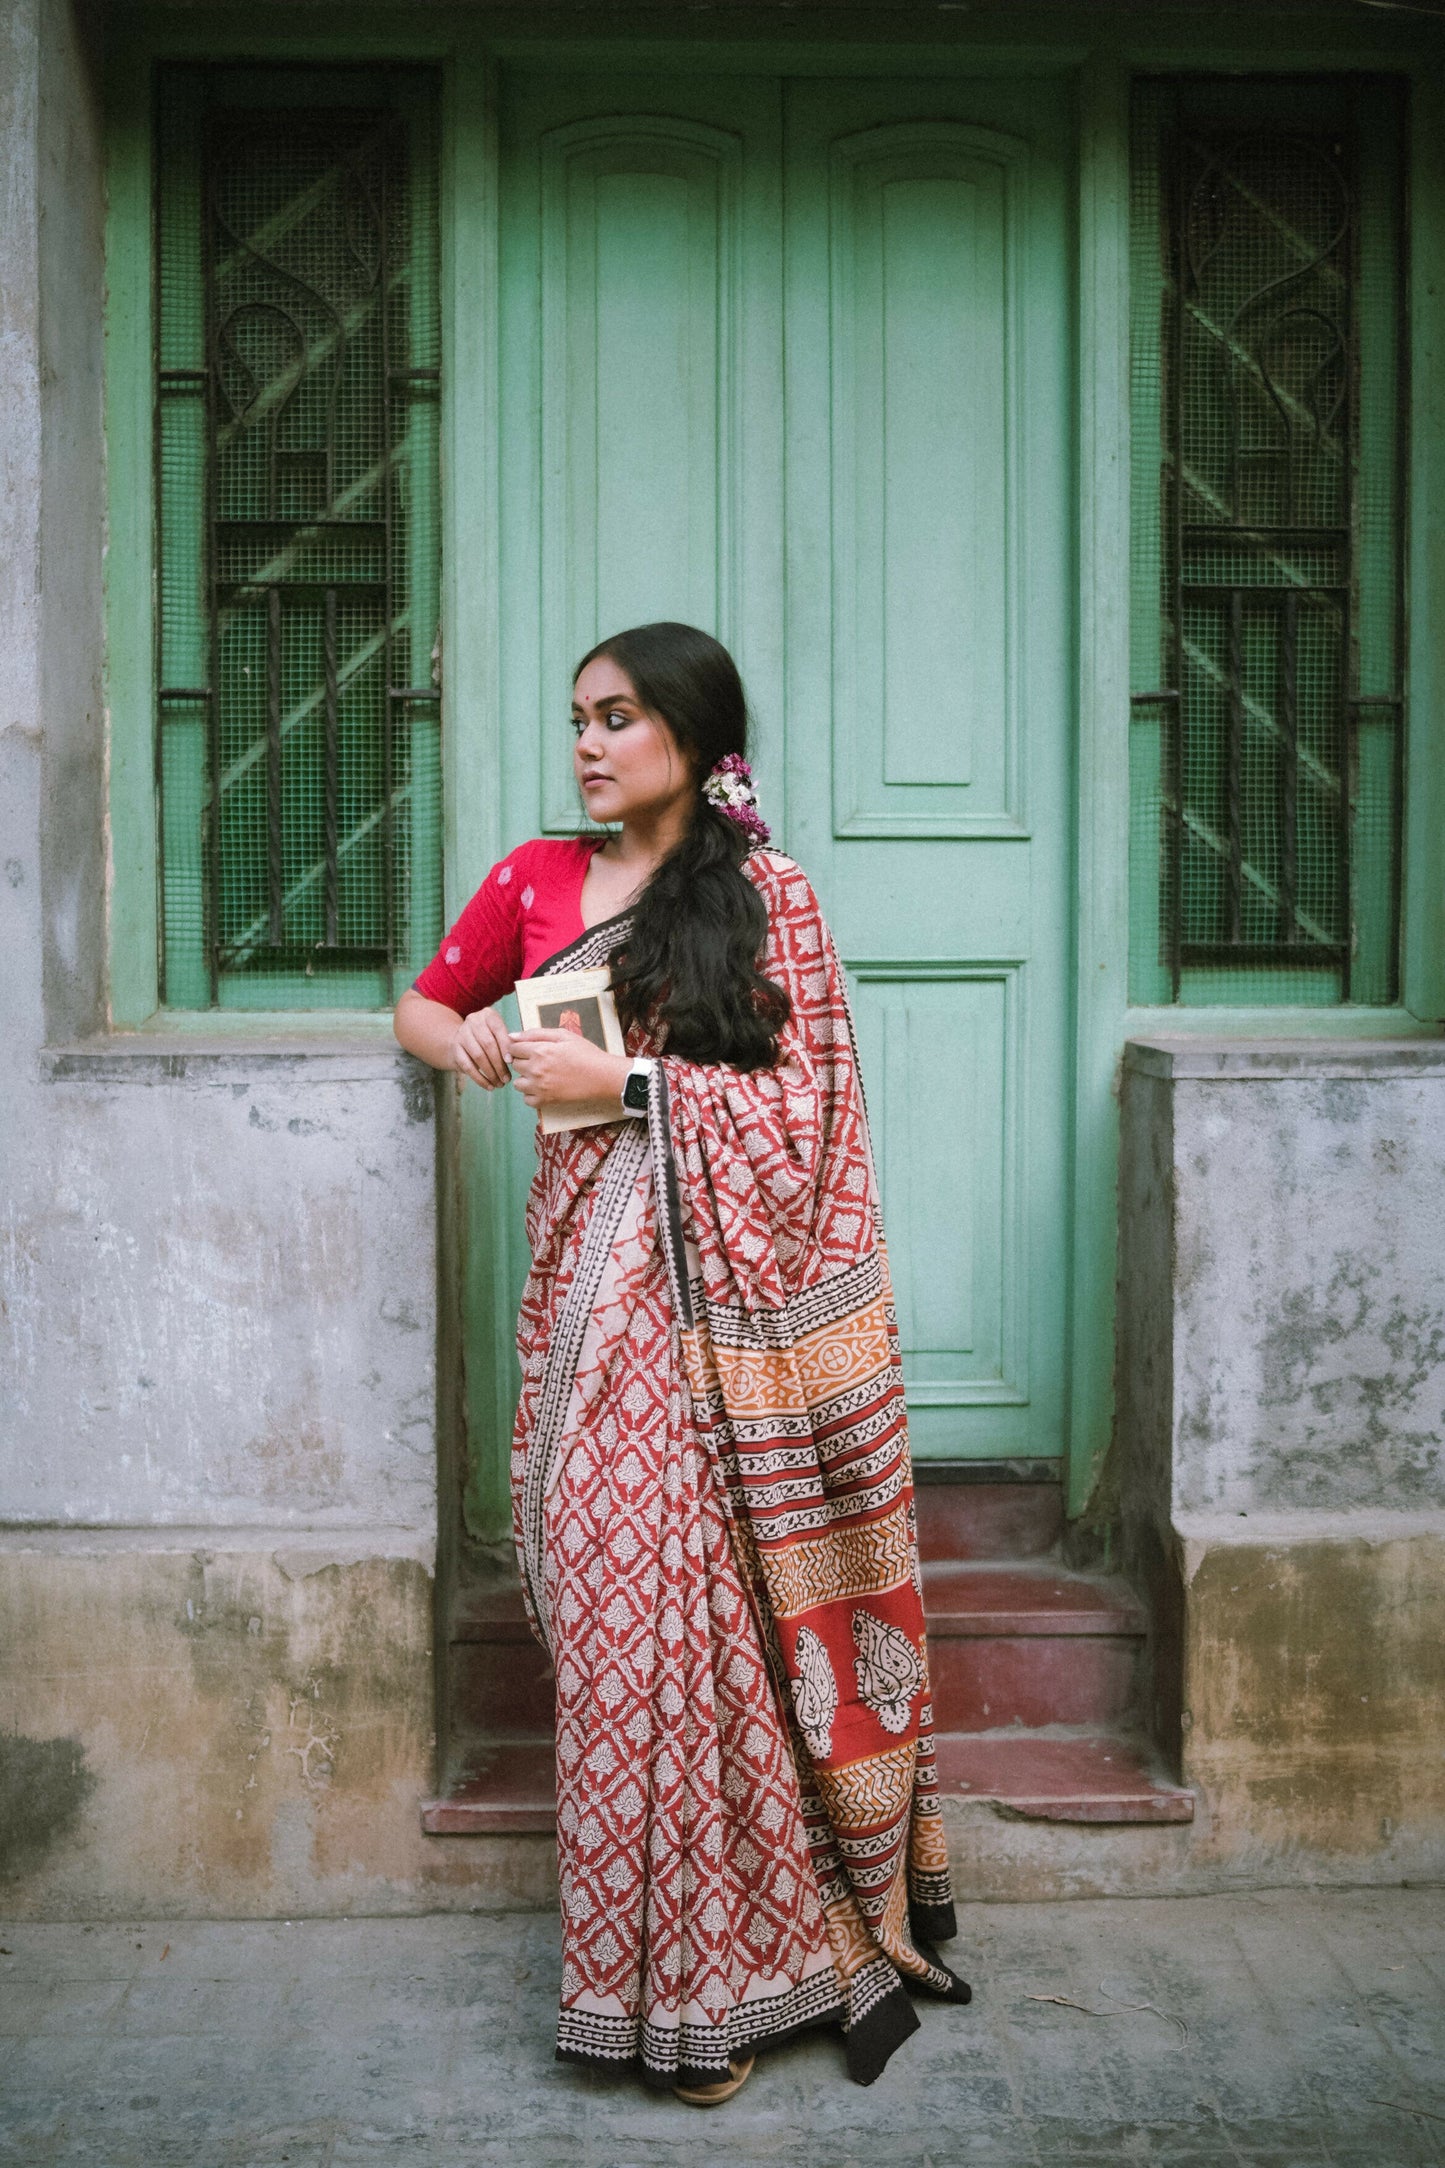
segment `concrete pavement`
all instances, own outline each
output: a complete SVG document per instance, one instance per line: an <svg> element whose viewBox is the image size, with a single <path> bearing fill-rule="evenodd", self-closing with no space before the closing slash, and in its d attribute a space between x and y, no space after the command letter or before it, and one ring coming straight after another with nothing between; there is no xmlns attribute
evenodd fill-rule
<svg viewBox="0 0 1445 2168"><path fill-rule="evenodd" d="M1156 2161L1164 2168L1406 2168L1445 2163L1445 1890L1389 1889L965 1907L951 1957L977 1988L969 2009L920 2004L922 2028L871 2090L848 2084L836 2035L819 2034L765 2056L738 2099L709 2113L555 2062L551 2049L560 1935L555 1915L532 1913L285 1922L0 1925L0 2162L9 2168L452 2168L712 2168L752 2161L798 2168L1109 2168Z"/></svg>

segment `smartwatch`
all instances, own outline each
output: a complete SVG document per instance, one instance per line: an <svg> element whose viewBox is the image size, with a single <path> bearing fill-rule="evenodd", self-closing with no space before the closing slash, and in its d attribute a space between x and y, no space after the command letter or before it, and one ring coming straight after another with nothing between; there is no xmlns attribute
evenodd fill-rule
<svg viewBox="0 0 1445 2168"><path fill-rule="evenodd" d="M621 1099L624 1110L631 1115L645 1116L648 1110L650 1078L655 1064L651 1057L639 1056L634 1058L623 1085Z"/></svg>

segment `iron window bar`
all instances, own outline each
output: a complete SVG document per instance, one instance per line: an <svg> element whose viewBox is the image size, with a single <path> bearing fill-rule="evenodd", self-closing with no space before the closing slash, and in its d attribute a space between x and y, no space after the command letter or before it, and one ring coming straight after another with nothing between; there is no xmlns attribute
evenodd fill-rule
<svg viewBox="0 0 1445 2168"><path fill-rule="evenodd" d="M1176 127L1166 132L1161 213L1164 220L1162 497L1167 683L1131 696L1131 709L1159 710L1162 742L1160 935L1173 1000L1180 1000L1183 971L1194 965L1327 966L1339 974L1339 999L1351 999L1354 725L1362 704L1400 711L1400 697L1358 692L1359 191L1354 141L1337 129L1262 137L1257 130ZM1219 578L1200 578L1200 558L1219 560Z"/></svg>
<svg viewBox="0 0 1445 2168"><path fill-rule="evenodd" d="M200 90L195 271L202 313L199 367L163 352L158 315L155 397L196 400L201 451L198 532L207 683L161 681L156 698L162 715L204 709L205 777L201 843L202 945L213 1005L224 973L379 969L389 999L408 933L399 882L408 877L397 826L411 802L410 752L397 749L397 703L440 702L440 688L405 682L415 633L408 611L408 530L402 523L398 400L436 398L442 372L409 354L407 140L399 114L335 106L254 111L208 105ZM157 735L157 789L163 805L166 767ZM158 235L165 161L157 160Z"/></svg>

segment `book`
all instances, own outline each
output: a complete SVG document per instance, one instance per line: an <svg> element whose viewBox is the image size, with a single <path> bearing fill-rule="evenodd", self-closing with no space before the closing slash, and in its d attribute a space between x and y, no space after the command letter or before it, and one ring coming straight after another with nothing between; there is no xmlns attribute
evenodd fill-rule
<svg viewBox="0 0 1445 2168"><path fill-rule="evenodd" d="M514 988L524 1030L558 1028L571 1030L612 1054L626 1055L625 1041L610 986L610 972L606 966L520 979ZM622 1119L616 1099L557 1103L539 1110L541 1129L548 1135Z"/></svg>

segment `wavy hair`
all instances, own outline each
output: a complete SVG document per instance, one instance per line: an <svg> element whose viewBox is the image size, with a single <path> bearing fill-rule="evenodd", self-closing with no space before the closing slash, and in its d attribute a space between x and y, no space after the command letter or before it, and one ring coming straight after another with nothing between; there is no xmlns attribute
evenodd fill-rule
<svg viewBox="0 0 1445 2168"><path fill-rule="evenodd" d="M632 923L625 947L612 962L612 983L623 1027L637 1022L660 1034L667 1052L692 1061L726 1063L748 1071L775 1064L778 1036L792 1008L787 993L757 969L769 925L763 900L740 866L751 844L745 834L702 795L701 783L717 761L730 753L746 755L749 718L745 690L730 652L707 633L681 622L659 621L612 634L586 653L573 671L573 683L590 662L605 656L626 673L643 707L666 722L692 767L698 794L684 838L656 869L632 909Z"/></svg>

